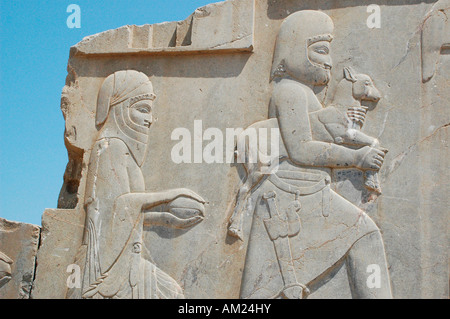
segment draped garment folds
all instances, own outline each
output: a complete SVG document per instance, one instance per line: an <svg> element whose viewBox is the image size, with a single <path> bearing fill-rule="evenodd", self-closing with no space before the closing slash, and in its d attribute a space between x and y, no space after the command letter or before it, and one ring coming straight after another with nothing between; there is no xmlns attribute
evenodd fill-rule
<svg viewBox="0 0 450 319"><path fill-rule="evenodd" d="M356 241L362 237L378 230L374 222L361 210L330 189L330 177L326 170L314 168L302 168L284 161L275 174L267 175L259 186L255 188L248 201L247 206L253 213L252 223L250 227L249 240L241 290L241 298L279 298L284 289L294 282L307 286L343 258Z"/></svg>
<svg viewBox="0 0 450 319"><path fill-rule="evenodd" d="M84 207L86 212L84 243L86 249L85 264L81 293L81 298L183 298L181 287L168 275L143 256L144 245L142 241L143 221L142 202L133 201L133 195L146 192L143 175L140 168L145 157L147 140L147 128L138 126L129 119L130 99L136 98L151 99L153 90L148 77L138 71L119 71L107 78L103 84L99 94L96 117L97 125L104 124L91 151L87 178Z"/></svg>

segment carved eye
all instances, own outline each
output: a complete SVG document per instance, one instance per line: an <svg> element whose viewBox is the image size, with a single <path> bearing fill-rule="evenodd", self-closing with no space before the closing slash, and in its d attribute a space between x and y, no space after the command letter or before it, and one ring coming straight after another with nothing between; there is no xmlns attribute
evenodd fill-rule
<svg viewBox="0 0 450 319"><path fill-rule="evenodd" d="M329 49L327 47L323 46L322 47L318 47L315 51L317 53L325 55L329 54Z"/></svg>
<svg viewBox="0 0 450 319"><path fill-rule="evenodd" d="M150 113L150 107L146 106L140 106L136 107L136 110L139 112L147 114Z"/></svg>
<svg viewBox="0 0 450 319"><path fill-rule="evenodd" d="M371 82L369 81L365 81L365 85L367 86L371 85Z"/></svg>
<svg viewBox="0 0 450 319"><path fill-rule="evenodd" d="M142 113L148 113L151 111L149 109L144 107L140 107L139 109L138 107L138 111Z"/></svg>

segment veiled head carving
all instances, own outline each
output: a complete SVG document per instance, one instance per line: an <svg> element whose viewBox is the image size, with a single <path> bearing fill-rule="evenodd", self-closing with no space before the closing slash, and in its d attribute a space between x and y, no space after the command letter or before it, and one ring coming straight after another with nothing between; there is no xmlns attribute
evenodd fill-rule
<svg viewBox="0 0 450 319"><path fill-rule="evenodd" d="M303 10L290 15L282 24L278 36L275 49L272 71L272 78L281 77L288 75L303 83L311 85L326 85L330 79L332 63L330 55L330 42L332 42L334 26L332 19L324 13L318 11L308 10Z"/></svg>
<svg viewBox="0 0 450 319"><path fill-rule="evenodd" d="M101 130L98 139L102 138L113 137L119 138L125 142L129 148L139 166L142 165L145 156L148 137L148 131L152 123L152 113L153 101L156 97L153 92L153 87L151 82L148 77L144 73L133 70L122 70L114 73L106 78L102 85L98 95L96 117L96 124Z"/></svg>

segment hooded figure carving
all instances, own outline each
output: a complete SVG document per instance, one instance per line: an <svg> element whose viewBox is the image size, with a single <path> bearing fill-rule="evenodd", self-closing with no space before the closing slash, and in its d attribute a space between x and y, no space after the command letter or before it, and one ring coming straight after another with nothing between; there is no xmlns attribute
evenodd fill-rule
<svg viewBox="0 0 450 319"><path fill-rule="evenodd" d="M149 118L143 123L138 123L132 120L132 115L135 108L130 107L135 103L141 101L153 101L156 97L153 93L153 88L152 84L146 75L142 73L128 70L126 71L117 72L106 79L102 86L98 96L96 119L96 126L103 126L99 138L117 137L126 143L139 167L143 164L147 148L148 134L152 119L151 114L151 110L148 110ZM113 113L108 117L109 112Z"/></svg>
<svg viewBox="0 0 450 319"><path fill-rule="evenodd" d="M183 298L183 291L177 282L151 262L143 242L143 226L147 225L186 228L202 221L204 200L192 191L183 188L151 193L146 191L141 167L146 157L148 132L152 122L152 111L154 96L152 84L145 74L131 70L116 72L105 79L99 92L97 105L96 122L99 133L91 152L86 183L84 209L86 213L85 232L82 249L85 260L84 274L82 282L81 293L68 293L73 298L146 298ZM189 205L195 207L197 214L193 216L176 216L170 212L151 211L155 206L166 205L181 197Z"/></svg>

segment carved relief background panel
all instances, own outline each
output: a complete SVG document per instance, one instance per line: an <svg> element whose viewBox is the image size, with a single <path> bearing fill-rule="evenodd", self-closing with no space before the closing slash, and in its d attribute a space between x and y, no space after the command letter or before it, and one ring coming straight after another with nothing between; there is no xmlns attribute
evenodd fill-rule
<svg viewBox="0 0 450 319"><path fill-rule="evenodd" d="M254 262L270 248L274 254L269 263L288 287L287 273L297 272L293 286L308 288L311 298L355 298L354 281L362 282L360 275L348 276L356 266L346 259L359 239L365 237L362 247L380 246L381 266L389 275L389 290L394 298L448 298L448 178L449 70L448 40L443 38L434 76L424 83L421 64L429 53L423 49L423 25L434 6L448 7L448 1L370 1L272 1L231 0L199 9L185 21L139 27L128 26L91 36L72 47L61 105L66 123L65 137L69 158L57 210L45 211L49 229L65 229L72 241L57 239L62 233L49 231L38 253L34 298L81 297L81 292L68 290L62 278L67 278L66 267L76 262L84 268L82 245L86 232L86 217L92 185L90 169L103 148L112 146L117 135L103 135L96 121L99 93L108 77L133 70L147 77L152 88L138 93L139 98L122 107L124 113L134 103L151 100L152 122L142 164L120 144L110 157L134 158L132 172L127 175L136 193L159 194L164 200L146 200L148 212L134 202L136 211L158 213L173 212L180 208L201 216L201 222L184 227L168 227L164 224L126 217L141 225L128 232L141 238L128 248L132 259L135 253L151 263L135 262L143 267L149 267L174 285L168 285L187 298L240 298L257 286L256 279L245 272L250 259ZM206 163L202 155L210 140L197 143L209 127L223 132L225 152L227 128L244 128L272 119L287 145L280 111L270 113L278 83L273 77L274 52L283 20L302 10L320 11L333 22L332 40L324 34L314 34L309 43L325 42L332 64L329 81L320 87L295 78L289 61L275 65L282 81L290 76L305 90L309 103L325 108L326 113L311 113L308 119L313 139L344 147L353 152L365 146L377 148L384 163L372 178L372 189L367 188L367 174L362 168L306 163L315 170L297 171L292 148L287 147L282 154L290 166L280 166L280 172L252 188L251 199L255 210L243 210L243 240L230 235L228 227L236 205L236 199L249 171L235 163ZM295 179L288 176L294 165L298 177L313 172L317 189L308 193L282 191L282 186L277 186L274 209L271 192L278 182ZM191 163L175 163L171 152L178 141L172 133L183 127L191 133ZM265 220L278 217L295 224L297 212L302 229L271 236ZM381 9L381 28L369 28L367 6L377 4ZM337 238L341 240L314 254L300 250L299 246L332 242ZM351 212L334 215L323 224L295 206L298 199L303 211L312 214L331 212ZM176 203L169 207L149 203L171 204L177 196L191 197L195 201ZM53 249L71 251L56 261L50 254ZM47 289L51 272L57 274L58 282ZM285 271L279 262L284 252L289 256ZM293 214L284 216L282 212L297 209ZM113 113L118 104L108 102ZM260 213L260 224L251 220ZM297 270L288 267L298 260ZM155 99L145 98L146 94L155 94ZM348 133L348 117L353 120ZM362 215L366 224L358 226ZM118 176L104 173L112 180ZM59 210L64 218L55 218ZM325 269L316 275L313 269ZM94 286L103 284L92 280Z"/></svg>

